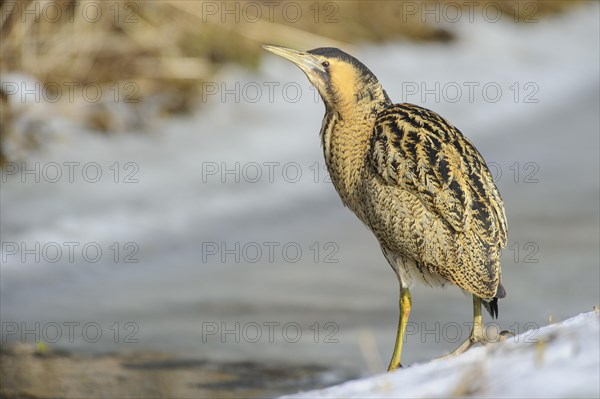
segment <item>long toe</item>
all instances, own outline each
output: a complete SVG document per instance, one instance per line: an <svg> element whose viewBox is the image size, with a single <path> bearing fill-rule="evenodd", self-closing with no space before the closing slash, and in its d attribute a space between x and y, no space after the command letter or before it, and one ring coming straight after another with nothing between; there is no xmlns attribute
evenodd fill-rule
<svg viewBox="0 0 600 399"><path fill-rule="evenodd" d="M500 338L500 341L503 341L509 338L509 337L513 337L516 336L515 332L514 332L511 330L504 330L499 334Z"/></svg>
<svg viewBox="0 0 600 399"><path fill-rule="evenodd" d="M471 337L465 341L458 347L453 351L438 358L439 359L444 359L462 354L472 347L477 341L472 337Z"/></svg>

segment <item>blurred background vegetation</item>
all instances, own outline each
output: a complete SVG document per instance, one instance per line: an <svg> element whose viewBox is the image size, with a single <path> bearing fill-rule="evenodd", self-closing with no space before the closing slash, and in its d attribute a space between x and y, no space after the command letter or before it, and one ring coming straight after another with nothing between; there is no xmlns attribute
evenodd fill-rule
<svg viewBox="0 0 600 399"><path fill-rule="evenodd" d="M422 22L422 14L411 12L415 2L389 1L354 1L298 2L286 0L276 2L256 1L164 1L98 0L48 1L0 1L1 19L0 72L6 82L7 73L18 73L39 82L48 98L60 97L59 108L53 104L54 112L73 118L91 128L107 133L137 127L120 125L105 101L95 101L80 107L69 102L65 92L72 90L76 93L92 84L109 97L119 96L135 108L152 100L152 113L160 115L186 112L201 96L202 82L211 81L221 66L230 62L254 67L262 54L259 43L274 43L302 49L327 46L346 46L359 42L379 42L397 38L422 41L450 41L454 37L442 27ZM13 120L16 114L29 111L11 101L5 89L1 93L0 160L20 158L8 150L5 143L13 134ZM424 2L434 7L454 6L483 7L490 2L517 23L532 14L513 0L471 2L462 3L445 0ZM578 2L567 0L525 2L538 17L559 12ZM20 133L22 141L34 147L41 145L36 138L37 123Z"/></svg>
<svg viewBox="0 0 600 399"><path fill-rule="evenodd" d="M24 249L2 263L1 322L48 326L75 320L83 325L92 320L106 327L134 322L140 331L140 342L125 345L108 330L96 345L80 336L73 342L16 337L25 345L11 353L0 346L0 397L137 397L230 396L272 396L384 370L397 328L397 285L372 235L341 204L326 175L316 135L323 109L311 96L296 104L233 101L222 104L202 91L206 84L289 79L309 84L294 67L272 57L259 68L263 42L305 49L332 45L367 56L395 97L402 82L499 82L505 90L504 101L421 101L463 128L492 166L509 215L510 241L503 255L503 275L509 295L502 305L501 326L514 329L545 325L549 316L559 320L598 303L598 9L569 0L349 1L282 0L264 1L0 0L0 161L13 161L2 167L0 232L5 243L20 243L21 249L63 243L96 243L104 248L103 260L93 264L82 256L58 262L28 258ZM339 344L315 345L310 328L304 342L233 342L228 339L201 341L204 321L246 325L267 322L340 325ZM467 299L457 290L442 291L416 287L414 326L452 326L471 317ZM235 246L274 243L301 245L305 257L297 263L263 253L260 261L234 260L225 253ZM408 341L407 362L430 360L459 343L416 334ZM440 7L451 20L454 7L475 8L476 18L488 4L491 16L501 10L501 21L434 21ZM116 262L111 253L114 244L140 246L139 263ZM69 168L61 168L59 182L43 174L47 166L77 164L74 180ZM539 93L532 102L513 97L516 89L532 84ZM105 172L101 181L86 180L82 165L98 165ZM263 178L256 182L246 166L277 164L272 182L270 168L259 168ZM283 171L287 166L300 165L304 179L291 183ZM331 255L322 244L340 246L339 257L331 264L316 258ZM208 259L203 244L221 244L221 254ZM219 173L208 176L206 166L219 165ZM408 57L407 65L392 63ZM132 177L136 184L120 184Z"/></svg>

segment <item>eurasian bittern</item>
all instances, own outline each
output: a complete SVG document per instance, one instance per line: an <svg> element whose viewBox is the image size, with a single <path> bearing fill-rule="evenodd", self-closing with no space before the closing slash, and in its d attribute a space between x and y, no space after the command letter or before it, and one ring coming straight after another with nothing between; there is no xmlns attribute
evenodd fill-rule
<svg viewBox="0 0 600 399"><path fill-rule="evenodd" d="M469 339L452 353L462 353L475 343L486 343L481 312L482 303L494 319L498 314L498 299L506 296L501 281L500 254L507 241L507 227L502 199L482 156L460 131L435 112L412 104L393 104L375 75L358 60L336 48L319 48L305 52L265 44L265 49L291 61L303 71L322 97L326 110L320 134L326 163L332 182L342 201L375 235L387 260L397 275L400 284L400 314L395 346L388 370L399 368L404 333L411 308L410 288L416 281L432 286L444 286L450 283L473 295L474 320Z"/></svg>

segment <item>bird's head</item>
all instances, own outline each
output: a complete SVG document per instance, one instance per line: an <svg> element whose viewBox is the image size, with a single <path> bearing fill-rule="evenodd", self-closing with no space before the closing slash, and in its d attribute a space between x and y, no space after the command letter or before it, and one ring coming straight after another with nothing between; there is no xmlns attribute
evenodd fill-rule
<svg viewBox="0 0 600 399"><path fill-rule="evenodd" d="M289 60L299 67L306 75L312 84L319 92L327 108L340 112L345 108L349 107L354 108L358 104L365 105L372 108L374 104L387 104L391 102L375 75L362 63L350 55L336 48L318 48L304 52L278 46L264 45L262 47L273 53Z"/></svg>

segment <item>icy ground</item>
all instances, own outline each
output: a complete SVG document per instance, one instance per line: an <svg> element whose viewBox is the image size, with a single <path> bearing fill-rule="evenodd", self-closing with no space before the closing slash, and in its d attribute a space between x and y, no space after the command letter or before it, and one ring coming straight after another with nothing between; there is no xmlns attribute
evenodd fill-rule
<svg viewBox="0 0 600 399"><path fill-rule="evenodd" d="M461 397L591 397L598 398L600 394L600 341L599 316L596 311L579 315L568 320L541 328L536 333L524 333L499 344L473 349L458 357L418 364L390 373L348 382L322 390L308 391L287 398L392 398Z"/></svg>

